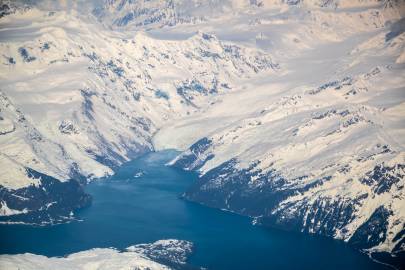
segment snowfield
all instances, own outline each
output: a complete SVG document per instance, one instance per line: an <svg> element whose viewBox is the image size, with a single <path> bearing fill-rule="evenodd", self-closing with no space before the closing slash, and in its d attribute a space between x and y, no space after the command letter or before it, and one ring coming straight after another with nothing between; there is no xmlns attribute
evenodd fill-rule
<svg viewBox="0 0 405 270"><path fill-rule="evenodd" d="M12 270L15 269L25 270L34 269L61 269L66 270L70 269L74 270L81 269L90 270L95 269L99 270L106 269L112 269L116 270L120 269L157 270L168 270L173 268L157 261L164 260L174 265L184 265L186 257L191 253L192 244L185 241L169 239L171 240L160 240L154 243L137 245L128 247L125 251L121 251L111 248L98 248L71 254L64 257L49 257L31 254L5 255L0 255L0 268Z"/></svg>
<svg viewBox="0 0 405 270"><path fill-rule="evenodd" d="M279 0L248 1L240 0L216 1L123 1L105 1L89 12L82 12L74 5L68 9L44 4L34 7L7 5L0 18L0 46L3 58L0 67L0 181L1 198L0 222L17 222L46 224L68 221L72 210L88 205L89 199L78 184L112 174L119 165L148 151L174 148L184 151L170 164L200 173L200 179L183 195L187 199L252 217L261 225L324 235L343 240L381 260L399 266L405 255L405 121L405 6L403 1L364 1L334 0L285 1ZM60 197L50 209L44 207ZM38 213L45 213L44 218L38 219Z"/></svg>

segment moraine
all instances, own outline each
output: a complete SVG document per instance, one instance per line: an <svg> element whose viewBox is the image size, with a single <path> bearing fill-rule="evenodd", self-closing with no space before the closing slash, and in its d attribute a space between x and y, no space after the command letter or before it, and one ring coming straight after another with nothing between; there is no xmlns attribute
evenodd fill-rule
<svg viewBox="0 0 405 270"><path fill-rule="evenodd" d="M178 154L173 151L163 151L145 155L122 166L115 176L88 184L86 191L93 196L92 206L81 210L76 214L83 221L45 227L38 227L18 225L0 225L0 254L34 253L49 256L60 256L92 248L111 247L122 249L134 244L153 242L160 239L174 238L191 241L194 245L194 252L188 261L189 265L206 267L210 269L391 269L382 265L374 263L365 255L360 253L342 242L326 238L271 229L251 225L251 219L186 201L181 199L182 195L198 177L192 172L187 172L164 165Z"/></svg>

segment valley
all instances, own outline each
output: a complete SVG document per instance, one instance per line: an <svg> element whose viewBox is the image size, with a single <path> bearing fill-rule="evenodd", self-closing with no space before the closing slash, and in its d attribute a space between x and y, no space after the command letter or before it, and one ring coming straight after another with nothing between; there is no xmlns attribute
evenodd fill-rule
<svg viewBox="0 0 405 270"><path fill-rule="evenodd" d="M2 56L0 68L0 222L6 226L21 224L46 227L58 224L75 223L82 208L92 207L92 198L86 191L87 185L116 175L123 165L146 154L171 149L180 151L167 162L173 168L190 171L196 175L195 181L183 191L185 200L249 217L257 226L337 239L367 254L374 260L401 268L404 260L404 225L405 127L404 123L405 57L404 5L402 1L317 1L236 1L121 1L100 1L96 7L76 1L31 4L3 0L0 19L0 45ZM160 239L146 239L151 243Z"/></svg>

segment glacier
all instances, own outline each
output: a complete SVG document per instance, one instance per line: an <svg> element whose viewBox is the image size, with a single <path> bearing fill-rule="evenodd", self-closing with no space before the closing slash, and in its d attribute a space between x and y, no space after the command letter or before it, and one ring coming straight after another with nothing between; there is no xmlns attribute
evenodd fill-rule
<svg viewBox="0 0 405 270"><path fill-rule="evenodd" d="M255 223L278 228L328 236L345 241L377 260L400 266L405 257L405 210L404 206L405 144L404 106L405 96L405 6L403 1L296 0L155 1L110 0L97 2L96 7L82 1L71 1L69 7L44 1L33 5L20 2L4 1L0 17L0 45L3 59L0 68L0 186L1 194L0 223L52 224L74 220L74 210L91 205L91 199L81 188L86 183L114 173L117 166L146 152L174 148L183 152L169 164L185 169L198 171L200 177L182 197L186 199L252 217Z"/></svg>

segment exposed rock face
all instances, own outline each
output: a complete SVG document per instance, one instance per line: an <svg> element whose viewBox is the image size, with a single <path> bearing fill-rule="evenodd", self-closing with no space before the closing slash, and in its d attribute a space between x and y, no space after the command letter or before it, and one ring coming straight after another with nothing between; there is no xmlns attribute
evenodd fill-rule
<svg viewBox="0 0 405 270"><path fill-rule="evenodd" d="M3 213L0 217L0 222L5 223L19 223L41 225L46 225L70 221L74 219L72 211L91 205L91 197L83 191L83 188L76 179L62 182L54 178L31 169L27 169L27 173L28 177L37 179L40 181L38 185L32 185L16 189L9 189L4 187L0 187L0 200L2 203L2 208Z"/></svg>

